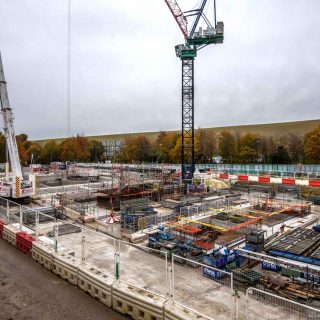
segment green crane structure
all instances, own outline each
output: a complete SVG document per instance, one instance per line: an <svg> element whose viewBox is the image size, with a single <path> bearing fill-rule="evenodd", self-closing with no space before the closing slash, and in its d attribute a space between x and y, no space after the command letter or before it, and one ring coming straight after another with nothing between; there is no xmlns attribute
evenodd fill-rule
<svg viewBox="0 0 320 320"><path fill-rule="evenodd" d="M184 37L185 42L175 46L176 56L181 59L182 63L182 150L181 165L182 179L187 182L192 180L195 169L194 142L194 60L197 55L197 51L211 44L216 44L223 43L224 39L224 23L216 21L216 4L215 0L213 9L214 17L211 23L205 14L205 10L208 0L202 0L199 7L195 9L183 12L180 8L176 0L165 0ZM195 17L189 32L188 28L188 18ZM204 21L206 28L198 27L200 20Z"/></svg>

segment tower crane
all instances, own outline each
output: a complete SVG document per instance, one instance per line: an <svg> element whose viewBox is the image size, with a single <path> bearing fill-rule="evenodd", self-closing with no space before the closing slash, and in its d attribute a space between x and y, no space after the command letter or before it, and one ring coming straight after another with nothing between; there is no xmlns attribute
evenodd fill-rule
<svg viewBox="0 0 320 320"><path fill-rule="evenodd" d="M6 169L6 181L0 181L0 196L15 198L23 198L34 194L35 189L34 182L34 175L30 175L28 180L24 180L21 167L17 143L15 133L13 120L14 120L13 114L9 102L2 61L0 52L0 102L1 112L3 119L4 124L3 129L6 141L6 146L9 156L12 173L10 178L8 167L8 165Z"/></svg>
<svg viewBox="0 0 320 320"><path fill-rule="evenodd" d="M175 46L176 55L182 62L182 158L181 156L182 163L181 167L182 177L183 181L191 181L195 170L194 147L194 60L197 55L197 51L211 44L216 44L223 43L224 37L224 23L216 21L216 1L214 0L213 17L214 21L210 21L205 14L205 10L208 0L201 0L198 8L182 12L176 0L165 0L184 37L185 42ZM188 27L188 18L194 17L190 30ZM198 27L200 21L203 21L206 28Z"/></svg>

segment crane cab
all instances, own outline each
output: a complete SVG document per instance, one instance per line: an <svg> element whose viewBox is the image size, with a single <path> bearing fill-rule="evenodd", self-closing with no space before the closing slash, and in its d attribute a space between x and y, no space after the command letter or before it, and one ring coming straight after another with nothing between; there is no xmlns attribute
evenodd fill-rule
<svg viewBox="0 0 320 320"><path fill-rule="evenodd" d="M176 56L180 58L182 60L193 60L196 56L196 51L194 48L190 48L192 47L185 45L182 44L175 46Z"/></svg>

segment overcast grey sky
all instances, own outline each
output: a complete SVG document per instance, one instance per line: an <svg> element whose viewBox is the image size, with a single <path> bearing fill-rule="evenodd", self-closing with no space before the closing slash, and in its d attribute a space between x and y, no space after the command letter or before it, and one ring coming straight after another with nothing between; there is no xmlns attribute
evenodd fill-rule
<svg viewBox="0 0 320 320"><path fill-rule="evenodd" d="M179 129L181 125L180 87L181 83L181 64L174 52L174 45L183 42L181 33L163 0L72 0L71 87L71 133L99 134L172 129ZM217 0L218 19L225 22L225 44L216 46L212 45L199 52L195 65L195 86L196 98L195 127L203 127L287 121L319 118L320 88L320 0ZM0 0L0 44L11 105L14 109L16 132L26 132L32 138L62 137L67 135L67 106L66 98L67 80L67 0ZM200 0L179 0L181 7L185 10L192 8Z"/></svg>

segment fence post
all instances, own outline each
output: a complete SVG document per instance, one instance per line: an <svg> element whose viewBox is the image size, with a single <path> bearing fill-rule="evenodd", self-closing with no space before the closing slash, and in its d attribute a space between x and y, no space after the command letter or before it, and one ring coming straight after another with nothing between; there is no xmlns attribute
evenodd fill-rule
<svg viewBox="0 0 320 320"><path fill-rule="evenodd" d="M36 215L35 219L36 217L35 221L36 219L35 223L36 221L35 230L36 236L36 240L38 240L39 232L39 211L36 211Z"/></svg>
<svg viewBox="0 0 320 320"><path fill-rule="evenodd" d="M58 229L58 223L56 223L56 225L54 227L55 235L54 246L55 252L58 252L58 238L59 234Z"/></svg>
<svg viewBox="0 0 320 320"><path fill-rule="evenodd" d="M119 240L115 240L114 243L114 273L116 282L119 282L120 280L120 242ZM116 248L116 243L118 246L118 248Z"/></svg>
<svg viewBox="0 0 320 320"><path fill-rule="evenodd" d="M85 265L86 258L85 245L85 239L84 228L82 225L81 230L81 262L82 266Z"/></svg>
<svg viewBox="0 0 320 320"><path fill-rule="evenodd" d="M175 286L174 281L175 283L174 278L175 274L174 273L174 256L176 255L172 254L172 258L170 259L172 259L171 270L171 296L172 302L174 302L175 294Z"/></svg>
<svg viewBox="0 0 320 320"><path fill-rule="evenodd" d="M7 201L6 206L6 210L8 225L10 221L10 211L9 200L5 200Z"/></svg>
<svg viewBox="0 0 320 320"><path fill-rule="evenodd" d="M245 295L246 303L246 320L249 320L249 289L250 289L249 287L246 291L246 297Z"/></svg>
<svg viewBox="0 0 320 320"><path fill-rule="evenodd" d="M231 300L232 309L231 307L232 316L231 317L233 320L238 319L238 303L237 298L238 300L238 295L237 290L234 290L234 286L233 273L231 272L230 278Z"/></svg>
<svg viewBox="0 0 320 320"><path fill-rule="evenodd" d="M165 263L166 277L165 296L168 297L170 296L170 289L169 285L170 286L169 282L168 267L169 269L168 262L168 252L165 252Z"/></svg>
<svg viewBox="0 0 320 320"><path fill-rule="evenodd" d="M22 232L23 220L23 214L22 205L20 205L19 208L19 228Z"/></svg>

